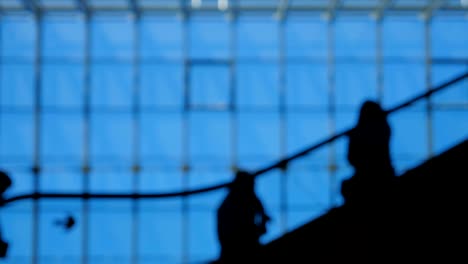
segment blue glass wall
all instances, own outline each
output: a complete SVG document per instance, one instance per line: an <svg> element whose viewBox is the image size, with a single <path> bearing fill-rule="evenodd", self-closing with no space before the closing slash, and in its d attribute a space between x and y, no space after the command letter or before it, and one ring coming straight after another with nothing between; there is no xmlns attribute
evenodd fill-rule
<svg viewBox="0 0 468 264"><path fill-rule="evenodd" d="M240 13L235 19L219 14L196 14L185 19L174 14L144 14L138 18L129 13L94 13L87 17L80 13L46 13L39 19L28 13L5 13L0 16L0 167L10 172L14 182L8 196L34 192L135 192L148 193L186 190L226 182L232 178L235 167L253 171L353 125L360 105L366 99L379 100L386 109L468 69L468 19L462 16L440 14L427 21L414 14L387 16L378 21L364 14L342 15L333 20L325 20L319 14L291 13L283 21L269 14ZM216 236L215 213L226 192L222 190L187 198L134 201L22 201L3 208L1 214L2 234L11 244L7 263L173 263L205 261L216 258L219 251ZM339 183L353 173L346 160L346 142L344 138L292 164L286 172L275 171L260 177L256 189L273 221L263 242L267 242L319 215L329 208L340 204ZM399 173L450 147L468 135L468 85L466 81L430 99L391 116L393 162ZM77 227L68 233L52 224L67 214L75 215ZM40 168L38 175L33 173L32 167Z"/></svg>

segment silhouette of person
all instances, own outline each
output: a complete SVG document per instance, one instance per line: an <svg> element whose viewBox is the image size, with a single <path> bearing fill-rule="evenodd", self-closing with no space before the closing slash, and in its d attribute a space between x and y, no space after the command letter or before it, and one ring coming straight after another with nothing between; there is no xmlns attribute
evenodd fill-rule
<svg viewBox="0 0 468 264"><path fill-rule="evenodd" d="M354 169L354 176L343 182L341 191L345 199L346 203L372 201L376 195L382 197L387 194L386 191L390 186L394 178L395 174L390 155L390 143L391 131L385 111L377 103L370 101L365 101L361 108L358 123L354 130L350 133L347 159Z"/></svg>
<svg viewBox="0 0 468 264"><path fill-rule="evenodd" d="M12 182L10 178L6 172L2 171L0 171L0 207L3 207L4 203L4 198L3 196L6 191L12 184ZM2 234L0 229L0 258L4 258L6 255L8 247L8 243L6 243L3 239Z"/></svg>
<svg viewBox="0 0 468 264"><path fill-rule="evenodd" d="M270 218L266 213L261 202L255 193L255 181L253 176L246 172L240 170L236 175L234 180L229 188L229 192L217 211L217 228L221 251L219 262L224 263L236 263L240 261L247 261L255 256L256 251L260 248L259 238L267 231L266 225Z"/></svg>

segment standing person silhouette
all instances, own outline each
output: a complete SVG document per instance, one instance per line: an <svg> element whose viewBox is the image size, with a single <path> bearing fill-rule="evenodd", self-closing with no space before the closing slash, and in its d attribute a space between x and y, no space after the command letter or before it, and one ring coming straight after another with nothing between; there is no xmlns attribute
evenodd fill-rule
<svg viewBox="0 0 468 264"><path fill-rule="evenodd" d="M0 207L3 207L4 203L4 198L3 196L6 191L12 184L12 182L10 178L6 172L2 171L0 171ZM3 239L2 234L0 229L0 258L2 258L6 257L6 255L8 247L8 243L6 243Z"/></svg>
<svg viewBox="0 0 468 264"><path fill-rule="evenodd" d="M246 172L240 170L236 175L234 180L229 188L229 192L217 211L217 224L218 238L221 246L220 263L240 263L239 261L247 262L254 257L260 246L259 238L267 232L266 225L270 218L266 213L261 202L255 193L255 180L253 176Z"/></svg>
<svg viewBox="0 0 468 264"><path fill-rule="evenodd" d="M358 123L354 130L349 134L349 142L347 158L349 162L354 168L355 173L351 178L343 182L341 191L345 199L346 203L350 204L355 202L367 204L375 199L376 196L384 198L393 181L395 174L390 155L390 143L391 131L385 111L377 103L370 101L366 101L361 108Z"/></svg>

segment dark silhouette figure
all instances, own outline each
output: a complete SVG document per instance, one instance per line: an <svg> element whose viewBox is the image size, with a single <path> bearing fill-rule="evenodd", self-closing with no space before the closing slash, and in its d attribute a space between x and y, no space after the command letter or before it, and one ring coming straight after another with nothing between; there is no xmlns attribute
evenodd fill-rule
<svg viewBox="0 0 468 264"><path fill-rule="evenodd" d="M218 237L221 247L221 252L219 262L224 263L241 263L238 261L247 261L254 257L260 246L259 238L267 231L266 226L270 218L265 212L261 202L255 193L255 184L254 177L246 172L237 172L235 179L230 187L229 192L217 211L217 225Z"/></svg>
<svg viewBox="0 0 468 264"><path fill-rule="evenodd" d="M347 159L354 168L355 173L353 177L343 182L341 190L347 204L353 204L355 203L364 204L374 201L376 197L384 198L388 194L387 190L391 187L395 174L391 161L390 154L390 141L391 131L387 120L385 111L377 103L370 101L366 101L361 108L358 123L349 136L349 142Z"/></svg>
<svg viewBox="0 0 468 264"><path fill-rule="evenodd" d="M3 207L4 203L4 199L3 195L12 184L12 182L10 178L6 172L2 171L0 171L0 207ZM2 236L1 229L0 232L0 258L5 258L7 253L8 247L8 243L4 241Z"/></svg>

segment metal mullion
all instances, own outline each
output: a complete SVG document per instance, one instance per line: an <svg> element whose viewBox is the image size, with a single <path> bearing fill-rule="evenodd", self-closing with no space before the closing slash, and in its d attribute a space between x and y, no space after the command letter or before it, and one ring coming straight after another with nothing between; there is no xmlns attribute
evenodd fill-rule
<svg viewBox="0 0 468 264"><path fill-rule="evenodd" d="M35 102L34 113L34 162L32 171L34 176L33 183L34 193L39 193L40 183L41 158L40 156L41 146L40 142L41 136L41 106L42 82L41 78L42 58L42 27L41 25L42 21L41 13L34 13L36 31L35 50L35 62L34 71L35 69L34 98ZM32 251L32 263L38 263L39 253L38 254L39 240L39 212L40 206L39 202L36 198L33 203L33 222Z"/></svg>
<svg viewBox="0 0 468 264"><path fill-rule="evenodd" d="M92 35L91 31L90 14L85 9L83 13L84 17L85 28L84 45L84 63L83 68L84 76L83 111L83 166L82 170L83 176L82 181L84 193L88 193L90 185L89 183L90 165L90 133L91 129L90 114L91 72L90 67L91 57L90 59ZM87 199L83 201L82 210L82 219L83 224L82 233L82 242L81 240L82 251L81 262L84 264L88 263L89 253L88 237L89 227L89 202Z"/></svg>
<svg viewBox="0 0 468 264"><path fill-rule="evenodd" d="M231 7L230 13L227 14L228 18L230 21L229 44L230 46L229 82L230 96L229 108L231 112L231 156L232 154L231 161L232 172L235 173L239 170L238 165L238 115L236 91L237 81L237 67L238 67L236 55L237 53L237 13L232 9L235 9ZM236 5L235 1L232 5Z"/></svg>
<svg viewBox="0 0 468 264"><path fill-rule="evenodd" d="M183 19L183 34L182 38L183 44L182 43L183 53L183 64L184 68L183 70L184 92L184 103L182 117L183 120L182 125L182 160L183 164L182 169L182 188L186 191L189 187L189 177L190 173L189 154L189 146L190 130L189 119L190 97L190 76L189 49L188 14L187 8L182 0L181 1L182 10L181 19ZM182 250L182 263L189 263L189 197L182 197Z"/></svg>
<svg viewBox="0 0 468 264"><path fill-rule="evenodd" d="M134 41L133 62L133 107L132 111L133 117L133 180L133 192L138 194L138 189L140 177L140 154L139 156L140 148L140 118L139 96L140 86L140 54L139 49L140 39L139 28L141 15L135 10L133 18L133 37ZM138 255L138 251L139 243L138 245L139 215L139 204L137 200L133 200L132 209L132 216L133 220L132 231L132 263L138 263L139 258Z"/></svg>
<svg viewBox="0 0 468 264"><path fill-rule="evenodd" d="M287 137L286 118L286 78L285 73L286 69L285 42L285 21L286 19L285 14L281 14L279 18L278 30L279 30L278 38L279 44L279 58L278 62L279 74L279 104L280 126L279 130L280 142L280 154L281 158L284 158L287 152L287 142L286 135ZM288 208L287 199L288 195L287 184L287 178L288 174L286 170L281 170L280 198L280 206L281 224L282 232L286 232L287 228L287 212Z"/></svg>
<svg viewBox="0 0 468 264"><path fill-rule="evenodd" d="M330 135L334 135L336 128L336 91L335 56L335 17L330 15L327 19L328 23L327 30L328 52L327 56L328 80L328 103L329 129ZM337 163L336 156L336 149L335 144L331 144L329 151L329 164L328 168L330 180L330 186L329 193L330 205L334 204L335 193L336 173Z"/></svg>

